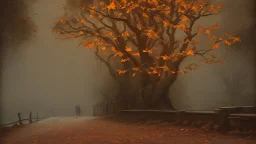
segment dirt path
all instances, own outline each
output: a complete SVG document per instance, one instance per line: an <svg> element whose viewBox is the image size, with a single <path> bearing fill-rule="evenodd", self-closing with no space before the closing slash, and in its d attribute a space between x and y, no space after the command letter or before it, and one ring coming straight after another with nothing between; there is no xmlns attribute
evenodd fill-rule
<svg viewBox="0 0 256 144"><path fill-rule="evenodd" d="M216 133L210 132L205 132L201 130L194 128L189 128L174 126L168 126L163 123L155 124L133 124L114 122L107 120L99 119L95 119L91 117L82 117L78 118L51 118L29 125L25 126L14 131L8 134L2 138L1 144L256 144L256 140L251 140L243 138L234 137L221 135Z"/></svg>

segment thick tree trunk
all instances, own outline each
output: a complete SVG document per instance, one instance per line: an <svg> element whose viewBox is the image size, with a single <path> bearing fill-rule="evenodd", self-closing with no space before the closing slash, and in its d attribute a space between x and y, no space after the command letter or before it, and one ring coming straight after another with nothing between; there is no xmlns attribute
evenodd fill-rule
<svg viewBox="0 0 256 144"><path fill-rule="evenodd" d="M177 78L177 74L173 75L172 75L167 78L164 78L159 81L158 82L158 83L149 90L145 90L144 95L144 97L147 97L145 104L147 109L164 109L175 110L175 109L172 103L171 99L169 99L169 89L173 83L174 83ZM151 89L151 93L150 94L146 94L146 91L150 91Z"/></svg>
<svg viewBox="0 0 256 144"><path fill-rule="evenodd" d="M167 80L167 82L161 85L157 88L159 92L155 94L159 95L158 96L158 100L157 98L155 102L153 102L153 107L151 108L160 109L166 109L175 110L175 107L174 107L172 102L170 98L169 97L169 89L171 86L175 81L177 77L177 75L174 75L172 78Z"/></svg>
<svg viewBox="0 0 256 144"><path fill-rule="evenodd" d="M152 109L160 109L171 110L175 110L175 107L174 107L172 102L171 99L170 100L168 93L169 95L169 87L165 87L167 88L163 89L163 93L162 96L159 97L158 102L157 100L153 106L152 104Z"/></svg>

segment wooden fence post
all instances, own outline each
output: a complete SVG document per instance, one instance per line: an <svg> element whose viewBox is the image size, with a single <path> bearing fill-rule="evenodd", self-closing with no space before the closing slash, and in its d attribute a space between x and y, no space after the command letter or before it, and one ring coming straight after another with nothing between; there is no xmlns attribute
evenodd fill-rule
<svg viewBox="0 0 256 144"><path fill-rule="evenodd" d="M37 115L36 119L39 120L38 112L37 111Z"/></svg>
<svg viewBox="0 0 256 144"><path fill-rule="evenodd" d="M19 112L18 115L19 124L22 125L21 114Z"/></svg>
<svg viewBox="0 0 256 144"><path fill-rule="evenodd" d="M30 112L29 119L29 123L32 123L32 112Z"/></svg>

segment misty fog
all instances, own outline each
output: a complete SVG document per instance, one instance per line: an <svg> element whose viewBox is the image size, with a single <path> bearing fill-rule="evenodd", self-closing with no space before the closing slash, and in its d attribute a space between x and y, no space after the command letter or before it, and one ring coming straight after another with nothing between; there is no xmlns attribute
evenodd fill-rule
<svg viewBox="0 0 256 144"><path fill-rule="evenodd" d="M242 42L231 49L222 48L214 53L218 56L227 56L227 58L222 64L208 65L199 61L196 62L199 64L199 70L190 73L186 75L180 75L174 85L170 89L170 97L174 102L175 107L178 109L189 109L193 110L214 109L223 106L231 106L231 102L229 94L227 92L227 87L224 83L222 77L228 77L234 73L240 73L247 76L243 83L244 88L241 94L232 96L235 100L235 106L251 105L255 105L255 101L254 66L254 57L253 50L255 46L252 44L253 38L253 34L255 27L255 22L254 24L255 17L253 9L253 0L234 0L231 2L228 0L223 1L221 0L214 0L214 2L223 4L223 9L220 14L204 18L200 20L200 24L205 25L212 25L216 23L220 25L220 30L217 32L222 33L226 32L241 36ZM189 58L182 64L185 65L191 63L191 61L195 61L195 58ZM200 41L202 48L209 45L205 45L204 41ZM235 81L240 78L237 78L232 81Z"/></svg>
<svg viewBox="0 0 256 144"><path fill-rule="evenodd" d="M23 117L27 118L30 111L34 113L39 112L39 117L58 116L70 116L75 114L74 109L75 105L79 104L81 107L83 115L92 115L92 105L98 102L101 94L100 90L107 85L104 83L112 80L108 75L107 71L101 68L95 56L87 49L77 48L77 41L68 40L66 41L56 40L55 35L51 30L51 26L63 15L63 10L62 6L65 2L65 0L57 0L53 1L49 0L41 0L36 3L33 6L34 13L31 14L35 22L38 27L36 36L34 38L20 46L18 50L14 52L11 46L5 57L3 68L2 91L1 107L3 111L2 115L3 121L10 121L17 120L17 113L21 112Z"/></svg>
<svg viewBox="0 0 256 144"><path fill-rule="evenodd" d="M102 91L109 91L113 88L115 83L109 75L107 70L95 57L87 48L77 48L78 40L59 40L55 38L56 34L51 31L51 27L63 14L63 4L65 4L65 0L39 0L32 6L33 12L31 15L38 28L36 36L29 41L19 46L18 50L12 51L10 47L5 56L2 74L1 108L3 113L1 122L13 121L17 119L17 113L20 112L25 119L31 110L34 114L38 111L39 117L60 116L71 116L75 114L74 109L74 105L80 104L82 111L82 115L91 115L93 105L101 101L101 95ZM223 106L227 106L231 104L229 95L226 86L219 75L222 73L226 75L238 70L247 75L247 80L244 84L245 87L241 95L239 95L235 103L237 105L254 105L255 99L253 88L254 72L252 57L249 52L252 46L243 42L236 46L236 51L228 50L221 50L217 52L220 56L228 54L228 60L222 64L208 65L199 62L199 70L190 73L185 75L180 75L175 83L170 89L170 96L176 109L192 109L196 110L209 109L214 109ZM218 0L222 2L224 7L223 11L220 15L209 17L202 19L201 24L212 24L219 23L222 32L234 33L241 36L242 41L250 37L249 32L253 26L253 19L251 15L250 4L250 0L233 0L231 4L229 0L224 1ZM183 65L189 64L192 60L187 58Z"/></svg>

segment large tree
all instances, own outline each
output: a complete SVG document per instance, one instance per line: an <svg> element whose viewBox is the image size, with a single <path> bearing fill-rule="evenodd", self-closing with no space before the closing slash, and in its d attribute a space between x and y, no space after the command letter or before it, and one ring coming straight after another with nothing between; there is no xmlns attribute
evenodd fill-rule
<svg viewBox="0 0 256 144"><path fill-rule="evenodd" d="M120 84L120 91L123 92L120 96L126 103L132 103L134 95L138 96L142 101L146 108L150 108L154 107L161 108L173 108L172 104L168 97L168 88L175 82L178 74L183 74L191 70L196 70L196 64L192 63L181 70L180 66L184 59L190 56L200 56L205 63L219 63L223 59L217 59L211 52L223 45L231 46L233 44L240 41L239 37L234 36L226 33L218 37L213 35L213 31L218 29L219 25L215 24L209 27L204 27L196 23L199 19L217 14L221 11L221 5L215 5L211 4L206 0L110 0L112 1L104 0L92 5L80 5L78 9L67 10L65 16L54 26L53 31L59 34L59 38L64 39L82 38L80 46L91 49L95 48L95 54L107 67L111 76ZM209 48L198 48L198 38L204 36L211 42ZM185 36L181 39L177 37L181 33ZM139 94L134 94L135 89L139 89ZM139 84L134 87L134 82ZM133 92L128 94L128 90Z"/></svg>

